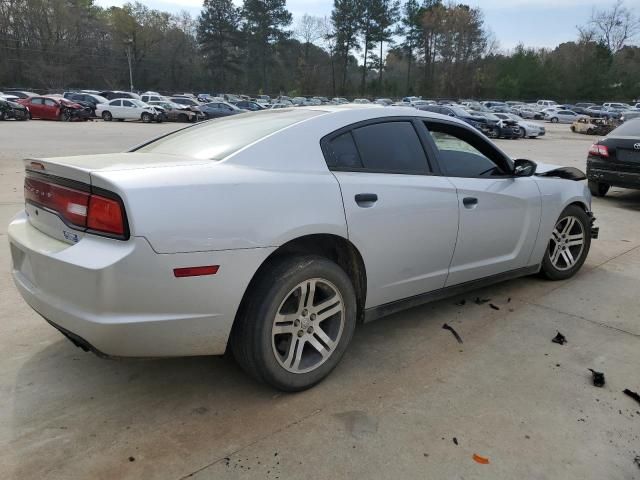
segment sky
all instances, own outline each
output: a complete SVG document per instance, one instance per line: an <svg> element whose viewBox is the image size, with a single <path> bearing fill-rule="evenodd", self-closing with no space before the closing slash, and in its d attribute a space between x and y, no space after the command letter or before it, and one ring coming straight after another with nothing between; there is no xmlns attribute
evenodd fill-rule
<svg viewBox="0 0 640 480"><path fill-rule="evenodd" d="M553 47L565 41L575 40L577 36L576 26L586 24L594 8L601 10L611 7L617 0L458 0L459 3L465 3L483 10L486 25L493 33L502 50L510 50L520 43L530 47ZM294 16L294 20L305 13L316 16L329 16L333 4L332 0L287 0L287 6ZM149 7L176 13L182 10L190 12L194 17L198 15L202 4L202 0L138 0ZM630 11L640 12L640 0L625 0L624 3ZM104 7L115 5L122 5L126 1L118 0L96 0L96 3ZM237 4L241 4L241 0L234 0Z"/></svg>

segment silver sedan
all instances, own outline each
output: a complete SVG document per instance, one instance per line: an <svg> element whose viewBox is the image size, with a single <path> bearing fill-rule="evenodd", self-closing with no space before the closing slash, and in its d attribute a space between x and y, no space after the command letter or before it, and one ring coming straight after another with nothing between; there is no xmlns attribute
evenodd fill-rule
<svg viewBox="0 0 640 480"><path fill-rule="evenodd" d="M322 380L338 363L350 343L356 324L484 285L538 272L553 280L570 278L582 267L597 229L592 227L591 198L580 171L509 158L485 137L458 119L412 109L389 107L320 106L253 112L195 125L146 143L126 153L25 160L25 208L8 226L15 284L28 304L77 346L108 356L162 356L219 355L230 349L241 366L254 377L286 392L306 389Z"/></svg>

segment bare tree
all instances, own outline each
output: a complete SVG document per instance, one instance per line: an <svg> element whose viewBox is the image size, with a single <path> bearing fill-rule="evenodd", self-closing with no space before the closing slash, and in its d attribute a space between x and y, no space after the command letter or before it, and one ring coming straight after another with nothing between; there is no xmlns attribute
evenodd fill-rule
<svg viewBox="0 0 640 480"><path fill-rule="evenodd" d="M593 10L590 21L585 27L578 27L581 40L595 40L607 46L610 52L615 53L622 49L628 42L633 40L640 31L640 17L636 17L624 4L623 0L618 0L610 10L605 10L599 11Z"/></svg>

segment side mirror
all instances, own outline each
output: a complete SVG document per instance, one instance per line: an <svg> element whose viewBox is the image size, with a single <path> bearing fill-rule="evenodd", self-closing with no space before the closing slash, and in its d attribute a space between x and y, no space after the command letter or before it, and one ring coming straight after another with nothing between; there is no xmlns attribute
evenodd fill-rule
<svg viewBox="0 0 640 480"><path fill-rule="evenodd" d="M537 165L534 161L529 160L525 159L517 159L514 163L513 175L517 177L528 177L534 175L536 171Z"/></svg>

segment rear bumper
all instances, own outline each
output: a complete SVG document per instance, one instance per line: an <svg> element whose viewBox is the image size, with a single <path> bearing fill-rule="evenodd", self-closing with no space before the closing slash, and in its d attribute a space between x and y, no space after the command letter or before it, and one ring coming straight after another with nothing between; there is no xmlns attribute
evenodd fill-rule
<svg viewBox="0 0 640 480"><path fill-rule="evenodd" d="M613 186L627 188L640 189L640 172L628 172L610 169L606 169L599 167L594 167L588 160L587 165L587 176L588 180L604 183Z"/></svg>
<svg viewBox="0 0 640 480"><path fill-rule="evenodd" d="M10 223L8 232L13 264L12 271L14 281L26 303L78 345L108 356L139 357L212 355L224 353L237 308L253 273L273 249L256 249L170 254L156 254L144 237L133 237L127 242L87 235L75 245L66 244L44 234L30 224L22 212ZM218 274L210 276L175 278L173 268L220 264Z"/></svg>

